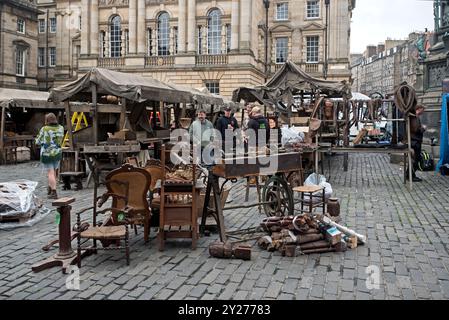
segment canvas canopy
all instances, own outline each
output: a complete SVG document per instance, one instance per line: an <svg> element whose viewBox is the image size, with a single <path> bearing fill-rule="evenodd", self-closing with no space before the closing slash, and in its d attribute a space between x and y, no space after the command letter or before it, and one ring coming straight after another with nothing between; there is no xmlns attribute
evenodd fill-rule
<svg viewBox="0 0 449 320"><path fill-rule="evenodd" d="M131 101L137 102L152 101L163 101L169 103L198 103L223 104L222 99L197 92L193 89L173 84L166 83L152 78L133 74L120 72L99 68L92 68L89 72L79 79L75 81L53 89L50 92L49 101L61 102L71 98L81 93L90 93L92 84L96 84L98 93L112 95L125 98Z"/></svg>
<svg viewBox="0 0 449 320"><path fill-rule="evenodd" d="M328 96L335 97L351 97L350 85L345 81L338 82L319 79L311 76L302 70L295 64L288 60L265 85L252 88L246 87L240 87L233 92L233 101L239 101L243 99L248 102L257 102L268 105L278 107L280 103L286 106L291 106L294 101L294 96L302 92L307 93L319 92Z"/></svg>
<svg viewBox="0 0 449 320"><path fill-rule="evenodd" d="M26 108L30 108L49 109L62 108L62 106L58 105L48 102L49 93L47 92L27 90L10 89L6 88L0 88L0 107L9 107Z"/></svg>

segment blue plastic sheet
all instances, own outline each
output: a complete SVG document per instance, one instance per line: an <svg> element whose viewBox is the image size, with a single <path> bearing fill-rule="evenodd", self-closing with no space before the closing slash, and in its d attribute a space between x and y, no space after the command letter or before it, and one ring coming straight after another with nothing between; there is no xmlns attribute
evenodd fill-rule
<svg viewBox="0 0 449 320"><path fill-rule="evenodd" d="M449 100L449 94L443 94L441 113L441 118L440 141L440 159L436 168L436 171L439 171L441 166L445 164L449 163L449 141L448 118L448 108L447 104Z"/></svg>

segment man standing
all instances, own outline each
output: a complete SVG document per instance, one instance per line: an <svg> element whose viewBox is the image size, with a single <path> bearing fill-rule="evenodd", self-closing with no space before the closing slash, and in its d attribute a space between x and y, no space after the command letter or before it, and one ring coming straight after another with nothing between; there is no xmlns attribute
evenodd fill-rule
<svg viewBox="0 0 449 320"><path fill-rule="evenodd" d="M195 150L200 151L202 155L206 147L210 147L207 150L209 157L212 153L213 155L211 143L214 137L214 128L211 122L206 119L206 112L200 108L197 115L197 119L190 125L189 131L190 139L193 144ZM211 157L210 159L202 159L207 161L205 162L211 161ZM196 148L200 147L200 150L196 149Z"/></svg>
<svg viewBox="0 0 449 320"><path fill-rule="evenodd" d="M224 115L218 119L217 126L217 130L220 132L222 141L222 148L225 152L229 150L229 151L236 146L236 142L234 134L234 131L239 128L237 121L234 116L231 116L231 107L225 107L224 111ZM232 135L232 140L226 137L227 132L230 138Z"/></svg>
<svg viewBox="0 0 449 320"><path fill-rule="evenodd" d="M426 108L422 105L418 105L415 109L415 113L416 117L411 117L410 125L411 139L411 146L414 152L413 158L414 162L413 161L412 182L419 182L423 180L416 176L416 171L419 167L419 163L421 160L421 151L422 147L423 135L426 130L426 126L422 125L421 122L420 117L423 113ZM407 171L407 180L409 176Z"/></svg>
<svg viewBox="0 0 449 320"><path fill-rule="evenodd" d="M248 129L250 129L254 130L255 134L256 142L255 140L256 145L254 146L258 147L259 145L259 134L264 132L260 130L265 130L266 137L265 135L266 140L265 143L267 144L269 143L270 135L270 130L268 121L263 115L260 108L260 107L255 106L257 107L252 108L251 114L251 118L248 123ZM250 147L252 147L251 144Z"/></svg>

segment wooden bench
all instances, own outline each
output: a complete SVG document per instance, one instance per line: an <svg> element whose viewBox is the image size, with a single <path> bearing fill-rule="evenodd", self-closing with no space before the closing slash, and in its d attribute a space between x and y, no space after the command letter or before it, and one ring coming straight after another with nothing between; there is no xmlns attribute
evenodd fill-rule
<svg viewBox="0 0 449 320"><path fill-rule="evenodd" d="M73 178L76 184L75 186L75 190L82 190L83 188L82 182L81 180L85 173L81 172L63 172L59 174L64 184L63 186L63 190L71 190L71 179Z"/></svg>

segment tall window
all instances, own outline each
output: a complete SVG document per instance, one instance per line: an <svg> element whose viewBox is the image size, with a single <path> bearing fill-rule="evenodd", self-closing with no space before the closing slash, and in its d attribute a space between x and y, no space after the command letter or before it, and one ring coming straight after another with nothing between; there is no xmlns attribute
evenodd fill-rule
<svg viewBox="0 0 449 320"><path fill-rule="evenodd" d="M198 42L197 40L198 46L198 50L197 50L199 55L203 54L203 49L202 51L203 43L203 28L200 26L198 26Z"/></svg>
<svg viewBox="0 0 449 320"><path fill-rule="evenodd" d="M214 94L219 95L220 93L219 81L206 81L205 83L206 87L211 94Z"/></svg>
<svg viewBox="0 0 449 320"><path fill-rule="evenodd" d="M39 33L45 33L46 31L46 23L45 19L39 19L38 25Z"/></svg>
<svg viewBox="0 0 449 320"><path fill-rule="evenodd" d="M49 19L50 27L50 32L52 33L56 33L56 28L57 22L56 17L53 17Z"/></svg>
<svg viewBox="0 0 449 320"><path fill-rule="evenodd" d="M26 49L21 47L17 47L16 50L16 75L19 76L25 76L25 72L26 54Z"/></svg>
<svg viewBox="0 0 449 320"><path fill-rule="evenodd" d="M22 18L17 18L17 31L20 33L24 34L25 32L25 20Z"/></svg>
<svg viewBox="0 0 449 320"><path fill-rule="evenodd" d="M287 37L283 37L281 38L277 38L276 41L276 63L284 63L287 61L288 55L288 39Z"/></svg>
<svg viewBox="0 0 449 320"><path fill-rule="evenodd" d="M308 36L306 39L307 51L306 63L317 63L319 60L319 36Z"/></svg>
<svg viewBox="0 0 449 320"><path fill-rule="evenodd" d="M56 48L54 47L50 47L49 50L49 66L51 67L55 67L56 65Z"/></svg>
<svg viewBox="0 0 449 320"><path fill-rule="evenodd" d="M125 50L125 54L128 55L129 53L129 30L125 30L124 33L125 31L125 38L124 36L125 40L125 45L124 43Z"/></svg>
<svg viewBox="0 0 449 320"><path fill-rule="evenodd" d="M288 3L278 3L276 6L276 20L288 20Z"/></svg>
<svg viewBox="0 0 449 320"><path fill-rule="evenodd" d="M174 44L174 54L177 54L178 52L178 27L174 27L173 34L174 32L174 40L173 38Z"/></svg>
<svg viewBox="0 0 449 320"><path fill-rule="evenodd" d="M307 18L319 18L320 14L320 7L319 0L310 0L308 1L307 2Z"/></svg>
<svg viewBox="0 0 449 320"><path fill-rule="evenodd" d="M46 63L45 58L45 48L41 47L39 47L38 50L38 66L41 67L45 67Z"/></svg>
<svg viewBox="0 0 449 320"><path fill-rule="evenodd" d="M117 57L121 57L121 51L122 43L121 39L122 33L121 23L121 19L119 16L115 16L111 19L110 30L110 57L117 58Z"/></svg>
<svg viewBox="0 0 449 320"><path fill-rule="evenodd" d="M170 46L169 21L169 17L168 13L164 12L159 15L158 20L157 28L158 46L158 55L163 56L170 55L170 51L169 44Z"/></svg>
<svg viewBox="0 0 449 320"><path fill-rule="evenodd" d="M148 55L151 56L153 55L153 29L149 28L148 31Z"/></svg>
<svg viewBox="0 0 449 320"><path fill-rule="evenodd" d="M207 37L208 43L208 54L221 54L221 28L222 30L221 21L221 12L217 9L213 9L215 10L210 11L208 17L208 39Z"/></svg>
<svg viewBox="0 0 449 320"><path fill-rule="evenodd" d="M228 53L230 52L231 48L231 32L232 34L231 26L232 25L228 24L226 26L226 48Z"/></svg>
<svg viewBox="0 0 449 320"><path fill-rule="evenodd" d="M99 39L100 53L100 57L106 57L105 52L105 33L104 31L100 31L99 34Z"/></svg>

